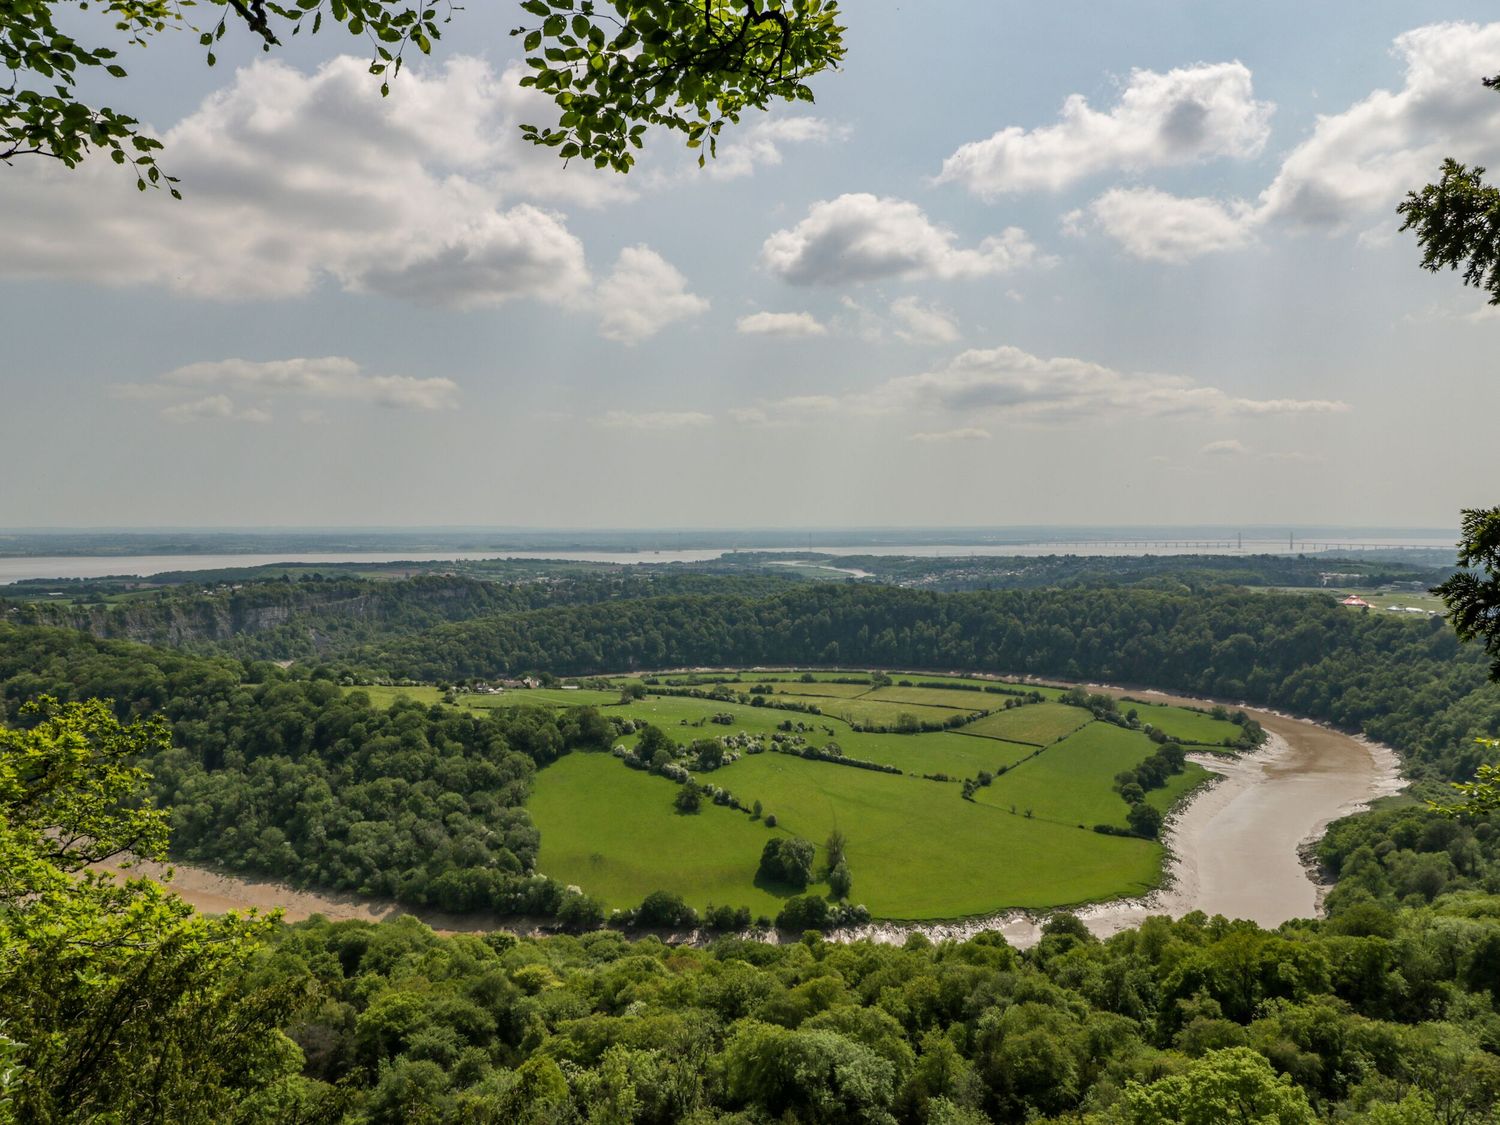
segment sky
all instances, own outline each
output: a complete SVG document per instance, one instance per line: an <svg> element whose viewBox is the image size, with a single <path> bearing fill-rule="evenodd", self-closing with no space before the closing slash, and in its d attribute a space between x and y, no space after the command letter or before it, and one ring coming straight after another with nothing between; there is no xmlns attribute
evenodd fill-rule
<svg viewBox="0 0 1500 1125"><path fill-rule="evenodd" d="M1500 96L1479 83L1500 70L1500 26L1480 3L1145 0L1130 4L914 0L846 5L847 65L813 82L817 101L746 118L703 171L675 135L655 135L628 177L561 160L520 141L519 122L546 122L547 104L519 86L518 8L507 1L460 9L430 59L408 65L382 100L361 40L330 30L269 56L231 35L211 70L191 34L167 35L123 58L131 77L88 89L154 128L185 198L136 191L131 174L100 158L71 171L37 159L0 167L0 526L473 525L571 527L1295 524L1449 527L1461 508L1496 504L1497 460L1487 421L1500 414L1500 315L1453 274L1429 275L1394 209L1449 156L1471 163L1500 160Z"/></svg>

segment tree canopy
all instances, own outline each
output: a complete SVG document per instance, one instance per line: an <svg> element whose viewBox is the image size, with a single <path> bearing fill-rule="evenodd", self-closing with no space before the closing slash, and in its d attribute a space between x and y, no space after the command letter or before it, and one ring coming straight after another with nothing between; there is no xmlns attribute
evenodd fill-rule
<svg viewBox="0 0 1500 1125"><path fill-rule="evenodd" d="M714 152L723 127L778 100L811 101L810 78L839 64L844 51L835 0L617 0L613 1L527 0L520 7L536 23L518 27L532 72L521 81L553 99L558 113L556 124L522 125L523 137L568 159L578 157L626 173L649 128L683 132L690 147ZM73 168L91 151L106 151L116 163L133 167L139 189L164 183L175 197L179 191L156 163L162 142L142 132L139 120L124 110L83 100L78 85L92 77L126 78L117 46L83 43L68 30L83 12L107 15L120 46L143 47L167 29L192 28L213 66L217 44L236 27L271 51L293 35L318 33L328 21L371 44L370 73L387 95L410 46L427 55L458 8L449 0L203 0L196 6L210 18L194 23L191 4L154 0L0 0L0 65L10 76L0 79L0 163L22 156L46 156Z"/></svg>
<svg viewBox="0 0 1500 1125"><path fill-rule="evenodd" d="M166 814L140 799L146 774L134 763L167 744L166 725L156 718L122 726L101 701L60 704L44 699L22 716L35 724L19 731L0 727L0 1121L124 1120L189 1122L228 1121L240 1100L300 1070L299 1051L276 1030L292 994L283 988L256 989L241 975L270 923L234 916L205 919L156 882L92 870L92 864L132 853L159 859L166 848Z"/></svg>

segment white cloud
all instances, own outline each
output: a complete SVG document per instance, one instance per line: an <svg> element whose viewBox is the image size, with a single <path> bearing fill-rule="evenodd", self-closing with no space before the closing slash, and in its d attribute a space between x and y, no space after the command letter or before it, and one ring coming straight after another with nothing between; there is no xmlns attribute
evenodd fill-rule
<svg viewBox="0 0 1500 1125"><path fill-rule="evenodd" d="M1149 260L1181 262L1210 252L1241 248L1253 238L1256 219L1254 208L1240 201L1221 202L1210 198L1181 198L1149 188L1133 189L1113 188L1090 203L1087 213L1094 223L1133 256Z"/></svg>
<svg viewBox="0 0 1500 1125"><path fill-rule="evenodd" d="M1348 405L1324 400L1255 400L1236 396L1181 376L1123 373L1095 363L1069 357L1041 358L1009 346L964 351L939 371L890 380L876 395L896 408L916 402L954 412L997 410L1017 417L1044 420L1083 416L1228 416L1343 412Z"/></svg>
<svg viewBox="0 0 1500 1125"><path fill-rule="evenodd" d="M992 435L988 430L974 427L964 427L944 431L918 432L910 434L908 440L921 443L942 443L980 441L991 440Z"/></svg>
<svg viewBox="0 0 1500 1125"><path fill-rule="evenodd" d="M457 407L458 384L446 377L418 378L409 376L364 374L357 362L343 356L258 362L237 359L191 364L172 370L160 377L160 383L180 387L223 387L241 391L335 401L363 402L391 408L430 411Z"/></svg>
<svg viewBox="0 0 1500 1125"><path fill-rule="evenodd" d="M163 408L162 416L171 421L181 423L206 420L234 420L258 423L270 422L271 417L268 412L259 408L238 408L227 395L218 394L176 404Z"/></svg>
<svg viewBox="0 0 1500 1125"><path fill-rule="evenodd" d="M890 311L898 326L895 330L897 337L911 343L951 343L957 340L960 334L956 320L951 313L934 305L924 304L915 297L905 296L891 302Z"/></svg>
<svg viewBox="0 0 1500 1125"><path fill-rule="evenodd" d="M1207 443L1198 450L1201 455L1216 456L1241 456L1250 452L1243 443L1237 439L1225 439Z"/></svg>
<svg viewBox="0 0 1500 1125"><path fill-rule="evenodd" d="M81 280L120 286L159 285L180 294L228 300L285 298L305 294L321 284L459 308L491 306L522 296L567 303L587 291L590 280L582 245L559 214L528 200L601 203L622 198L618 180L579 166L564 171L553 152L534 152L516 137L515 122L535 95L475 58L457 58L440 68L404 71L388 99L381 98L364 60L344 55L307 74L280 62L256 61L164 134L163 166L181 178L185 199L176 203L163 192L139 195L120 168L98 159L71 171L36 162L10 169L0 181L0 210L7 215L8 236L0 276Z"/></svg>
<svg viewBox="0 0 1500 1125"><path fill-rule="evenodd" d="M737 322L737 330L740 334L791 337L805 337L826 335L827 328L811 314L804 312L781 313L764 311L741 317Z"/></svg>
<svg viewBox="0 0 1500 1125"><path fill-rule="evenodd" d="M945 160L938 181L959 183L978 196L991 199L1004 194L1039 189L1058 190L1086 176L1112 169L1132 170L1189 164L1215 157L1249 157L1260 153L1269 135L1270 103L1254 101L1251 71L1238 61L1185 67L1162 74L1147 70L1134 70L1116 105L1106 112L1093 109L1080 93L1065 100L1058 123L1028 131L1012 125L983 140L965 144Z"/></svg>
<svg viewBox="0 0 1500 1125"><path fill-rule="evenodd" d="M783 160L782 148L789 144L825 145L846 140L850 133L849 128L814 116L796 116L757 121L720 140L717 157L709 159L702 170L713 179L732 179L750 175L759 167L780 165Z"/></svg>
<svg viewBox="0 0 1500 1125"><path fill-rule="evenodd" d="M765 425L790 424L807 420L814 411L837 412L846 417L898 417L935 416L963 423L962 428L977 428L974 423L991 418L1038 424L1128 418L1219 419L1341 413L1350 409L1345 403L1330 400L1250 399L1181 376L1126 373L1080 359L1066 357L1042 358L1012 347L966 350L935 371L891 379L869 390L840 396L808 396L761 403L732 414L739 420Z"/></svg>
<svg viewBox="0 0 1500 1125"><path fill-rule="evenodd" d="M852 193L812 204L807 216L794 227L774 232L763 244L761 260L774 274L793 284L841 284L892 278L977 278L1007 272L1039 261L1039 255L1024 231L1012 227L972 248L958 248L954 232L933 223L915 203L863 193Z"/></svg>
<svg viewBox="0 0 1500 1125"><path fill-rule="evenodd" d="M699 428L713 423L712 416L706 413L687 411L633 412L615 410L608 412L596 421L599 425L606 428L654 431L669 431Z"/></svg>
<svg viewBox="0 0 1500 1125"><path fill-rule="evenodd" d="M595 299L602 334L608 338L629 344L636 344L654 335L674 321L701 314L709 308L709 300L688 292L685 277L658 253L643 244L621 250L612 273L596 287Z"/></svg>
<svg viewBox="0 0 1500 1125"><path fill-rule="evenodd" d="M1445 23L1418 28L1398 36L1393 47L1405 63L1404 85L1397 91L1378 90L1341 113L1319 118L1310 136L1291 152L1260 201L1268 216L1300 227L1340 229L1369 212L1393 209L1407 190L1434 177L1444 155L1468 162L1488 162L1500 153L1500 96L1480 85L1480 78L1493 72L1500 50L1500 24Z"/></svg>
<svg viewBox="0 0 1500 1125"><path fill-rule="evenodd" d="M189 364L167 372L147 384L118 384L110 390L116 398L171 401L162 414L177 421L199 418L237 418L249 421L270 421L270 413L261 407L237 408L228 394L255 396L263 403L278 398L367 404L405 410L431 411L456 408L459 386L446 377L419 378L397 375L365 375L356 362L343 356L258 362L236 359Z"/></svg>
<svg viewBox="0 0 1500 1125"><path fill-rule="evenodd" d="M1500 59L1500 24L1446 23L1417 28L1396 38L1393 50L1404 61L1404 83L1398 91L1378 90L1339 113L1319 117L1309 136L1287 153L1276 176L1255 202L1176 197L1153 190L1113 190L1097 198L1087 210L1094 222L1136 256L1173 262L1250 243L1258 229L1273 224L1296 231L1343 232L1383 215L1383 226L1359 233L1361 245L1378 246L1388 241L1395 222L1391 213L1406 191L1433 178L1446 155L1468 163L1489 163L1500 157L1500 98L1478 81L1494 67L1484 61Z"/></svg>

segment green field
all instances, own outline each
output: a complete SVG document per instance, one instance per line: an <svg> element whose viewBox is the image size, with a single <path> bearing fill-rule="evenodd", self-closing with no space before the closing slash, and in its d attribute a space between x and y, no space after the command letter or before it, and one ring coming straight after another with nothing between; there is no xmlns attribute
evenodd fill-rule
<svg viewBox="0 0 1500 1125"><path fill-rule="evenodd" d="M972 712L988 711L1003 708L1008 696L1000 694L963 690L951 690L897 686L877 689L862 698L905 704L911 704Z"/></svg>
<svg viewBox="0 0 1500 1125"><path fill-rule="evenodd" d="M406 699L426 704L438 703L442 701L443 692L435 686L413 686L395 687L374 685L354 687L347 689L350 693L363 693L369 698L371 705L380 710L386 710L399 699Z"/></svg>
<svg viewBox="0 0 1500 1125"><path fill-rule="evenodd" d="M872 690L872 684L842 684L826 682L806 683L794 681L760 680L749 680L739 686L737 690L748 690L751 686L764 684L774 687L774 694L783 694L797 696L812 696L832 698L851 698L864 695Z"/></svg>
<svg viewBox="0 0 1500 1125"><path fill-rule="evenodd" d="M949 721L956 713L953 709L887 702L867 697L857 699L823 700L818 704L825 715L836 717L852 724L887 726L894 727L902 722L904 716L910 716L917 721L939 724Z"/></svg>
<svg viewBox="0 0 1500 1125"><path fill-rule="evenodd" d="M1046 746L1064 738L1092 720L1088 711L1058 703L1044 702L1000 711L976 720L960 728L966 734L1026 743L1037 746Z"/></svg>
<svg viewBox="0 0 1500 1125"><path fill-rule="evenodd" d="M698 815L678 815L671 805L678 787L668 780L627 768L610 755L573 753L538 773L528 808L542 835L538 866L543 873L592 893L612 908L636 906L650 891L672 889L700 909L710 903L749 906L754 913L776 915L780 899L753 885L760 852L772 830L737 811L706 804Z"/></svg>
<svg viewBox="0 0 1500 1125"><path fill-rule="evenodd" d="M474 709L482 709L511 706L536 706L559 707L604 706L618 703L620 694L616 691L603 691L584 689L546 688L526 689L509 689L499 694L464 694L459 697L459 704Z"/></svg>
<svg viewBox="0 0 1500 1125"><path fill-rule="evenodd" d="M1122 700L1119 706L1123 714L1134 708L1142 724L1149 724L1160 729L1173 739L1183 743L1219 747L1223 746L1226 738L1233 742L1241 735L1241 728L1234 723L1186 708L1137 702L1126 702Z"/></svg>
<svg viewBox="0 0 1500 1125"><path fill-rule="evenodd" d="M609 689L553 687L459 696L459 706L479 711L516 706L596 706L607 719L630 722L616 742L633 747L648 722L681 746L719 737L740 757L699 778L778 818L773 829L741 810L704 803L699 814L682 815L672 806L680 787L666 778L629 768L612 755L574 753L538 772L528 807L542 837L538 870L583 889L613 908L632 907L655 889L680 893L692 906L729 905L774 917L789 891L755 882L761 849L773 833L793 833L820 845L835 826L847 835L854 901L865 904L876 917L919 920L972 916L1012 908L1043 908L1140 893L1159 880L1163 850L1156 841L1095 833L1094 824L1126 826L1128 806L1114 790L1114 776L1155 752L1146 734L1094 720L1089 712L1057 701L1062 689L1046 689L1047 701L1004 710L1005 694L914 686L936 675L911 676L911 686L832 683L852 673L823 672L806 684L800 672L742 673L728 688L738 695L759 682L778 688L762 707L689 696L650 694L622 705L618 689L635 677L611 677ZM1184 708L1121 703L1177 738L1216 745L1240 728ZM914 734L854 731L849 723L896 726L903 715L934 723L988 709L994 711L955 730ZM1146 799L1163 812L1210 775L1191 764ZM406 697L428 705L441 701L438 687L361 688L378 707ZM892 766L902 773L892 774L800 757L799 747L822 752L834 742L844 757ZM965 801L961 781L983 772L997 775ZM817 716L772 705L779 702L816 704Z"/></svg>
<svg viewBox="0 0 1500 1125"><path fill-rule="evenodd" d="M978 790L977 801L1023 814L1029 809L1038 818L1091 828L1095 824L1126 825L1127 804L1113 791L1114 775L1136 765L1154 752L1155 747L1144 735L1102 722L1093 722L995 780L992 786Z"/></svg>

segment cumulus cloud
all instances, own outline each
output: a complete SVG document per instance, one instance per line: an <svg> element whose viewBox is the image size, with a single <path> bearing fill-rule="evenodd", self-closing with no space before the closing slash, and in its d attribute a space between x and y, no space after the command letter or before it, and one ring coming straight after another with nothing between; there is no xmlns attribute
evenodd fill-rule
<svg viewBox="0 0 1500 1125"><path fill-rule="evenodd" d="M709 308L709 300L688 292L686 279L679 271L649 247L639 245L622 250L610 275L599 284L595 296L602 334L608 338L629 344L636 344L652 336L674 321L701 314Z"/></svg>
<svg viewBox="0 0 1500 1125"><path fill-rule="evenodd" d="M1207 443L1198 450L1201 455L1225 457L1240 456L1247 454L1249 450L1239 439L1225 439Z"/></svg>
<svg viewBox="0 0 1500 1125"><path fill-rule="evenodd" d="M890 313L896 323L895 334L902 340L915 343L951 343L957 340L960 334L956 320L951 313L934 305L924 303L911 295L891 301Z"/></svg>
<svg viewBox="0 0 1500 1125"><path fill-rule="evenodd" d="M955 233L932 222L914 202L862 193L852 193L812 204L806 217L793 227L775 232L762 245L762 263L781 279L798 285L834 285L893 278L967 279L1001 274L1039 261L1039 254L1025 232L1013 226L969 249L957 246Z"/></svg>
<svg viewBox="0 0 1500 1125"><path fill-rule="evenodd" d="M600 177L581 167L564 170L552 152L534 152L516 137L515 123L536 94L518 87L514 70L499 75L480 59L456 58L443 67L403 72L390 97L382 100L363 60L344 55L307 74L277 61L256 61L164 134L163 164L181 178L185 199L177 203L162 193L139 194L110 161L90 161L70 172L39 161L10 169L0 182L0 201L9 233L0 276L81 280L116 285L158 285L186 295L223 299L297 297L326 282L347 290L460 308L491 306L522 296L557 302L576 300L591 284L583 246L548 203L600 204L621 198L620 177Z"/></svg>
<svg viewBox="0 0 1500 1125"><path fill-rule="evenodd" d="M266 404L276 399L370 404L400 410L431 411L456 408L459 386L449 378L365 374L353 359L335 356L258 362L235 358L190 364L166 372L150 382L121 384L110 389L116 398L167 401L162 415L176 421L212 418L231 418L260 422L271 420ZM262 406L240 408L229 394L254 397Z"/></svg>
<svg viewBox="0 0 1500 1125"><path fill-rule="evenodd" d="M1397 91L1378 90L1341 113L1319 118L1311 135L1288 155L1279 173L1260 199L1268 215L1294 225L1321 229L1340 228L1372 211L1393 208L1405 191L1431 177L1446 154L1467 162L1490 162L1500 151L1500 99L1477 81L1491 61L1500 56L1500 24L1444 23L1415 29L1396 37L1394 51L1404 61L1404 85Z"/></svg>
<svg viewBox="0 0 1500 1125"><path fill-rule="evenodd" d="M1255 399L1239 396L1183 376L1127 373L1077 358L1035 356L1013 347L1004 347L966 350L937 370L891 379L869 390L841 396L810 396L759 403L734 414L740 420L769 425L808 419L812 403L822 412L836 411L847 417L895 417L934 416L964 423L961 428L976 428L974 422L990 418L1039 424L1124 418L1221 419L1342 413L1350 408L1339 400Z"/></svg>
<svg viewBox="0 0 1500 1125"><path fill-rule="evenodd" d="M599 425L606 428L652 431L666 431L692 429L710 425L713 420L711 414L688 411L633 412L614 410L608 412L596 421Z"/></svg>
<svg viewBox="0 0 1500 1125"><path fill-rule="evenodd" d="M1221 202L1211 198L1181 198L1149 188L1133 189L1119 188L1106 192L1090 204L1086 213L1095 225L1136 258L1177 263L1212 252L1241 248L1253 238L1255 221L1254 208L1240 201Z"/></svg>
<svg viewBox="0 0 1500 1125"><path fill-rule="evenodd" d="M844 141L850 135L849 128L815 116L797 116L761 120L720 141L717 157L709 160L702 170L713 179L732 179L750 175L759 167L776 166L783 162L782 148L790 144L823 145Z"/></svg>
<svg viewBox="0 0 1500 1125"><path fill-rule="evenodd" d="M1133 71L1116 104L1108 111L1095 110L1080 93L1066 99L1057 123L1031 130L1010 126L983 140L965 144L945 160L938 181L959 183L980 197L992 199L1005 194L1038 189L1057 190L1087 176L1110 169L1141 169L1189 164L1217 157L1250 157L1259 153L1268 138L1272 105L1254 100L1251 71L1238 61L1185 67L1162 74L1147 70Z"/></svg>
<svg viewBox="0 0 1500 1125"><path fill-rule="evenodd" d="M812 315L805 312L779 313L774 312L759 312L739 318L737 322L737 331L742 334L788 337L805 337L826 335L827 328Z"/></svg>
<svg viewBox="0 0 1500 1125"><path fill-rule="evenodd" d="M992 435L988 430L974 427L964 427L941 431L917 432L910 434L908 440L921 443L940 443L963 442L991 440Z"/></svg>
<svg viewBox="0 0 1500 1125"><path fill-rule="evenodd" d="M1407 190L1432 178L1445 155L1470 163L1490 163L1500 157L1500 99L1478 82L1484 60L1500 57L1500 24L1444 23L1415 29L1396 38L1393 51L1404 63L1404 84L1397 90L1378 90L1339 113L1319 117L1309 136L1288 153L1271 183L1254 201L1181 198L1154 191L1110 191L1093 202L1086 212L1100 228L1139 257L1179 262L1203 253L1246 245L1260 228L1273 224L1295 231L1343 232L1392 211ZM1367 231L1361 237L1367 245L1381 241Z"/></svg>

